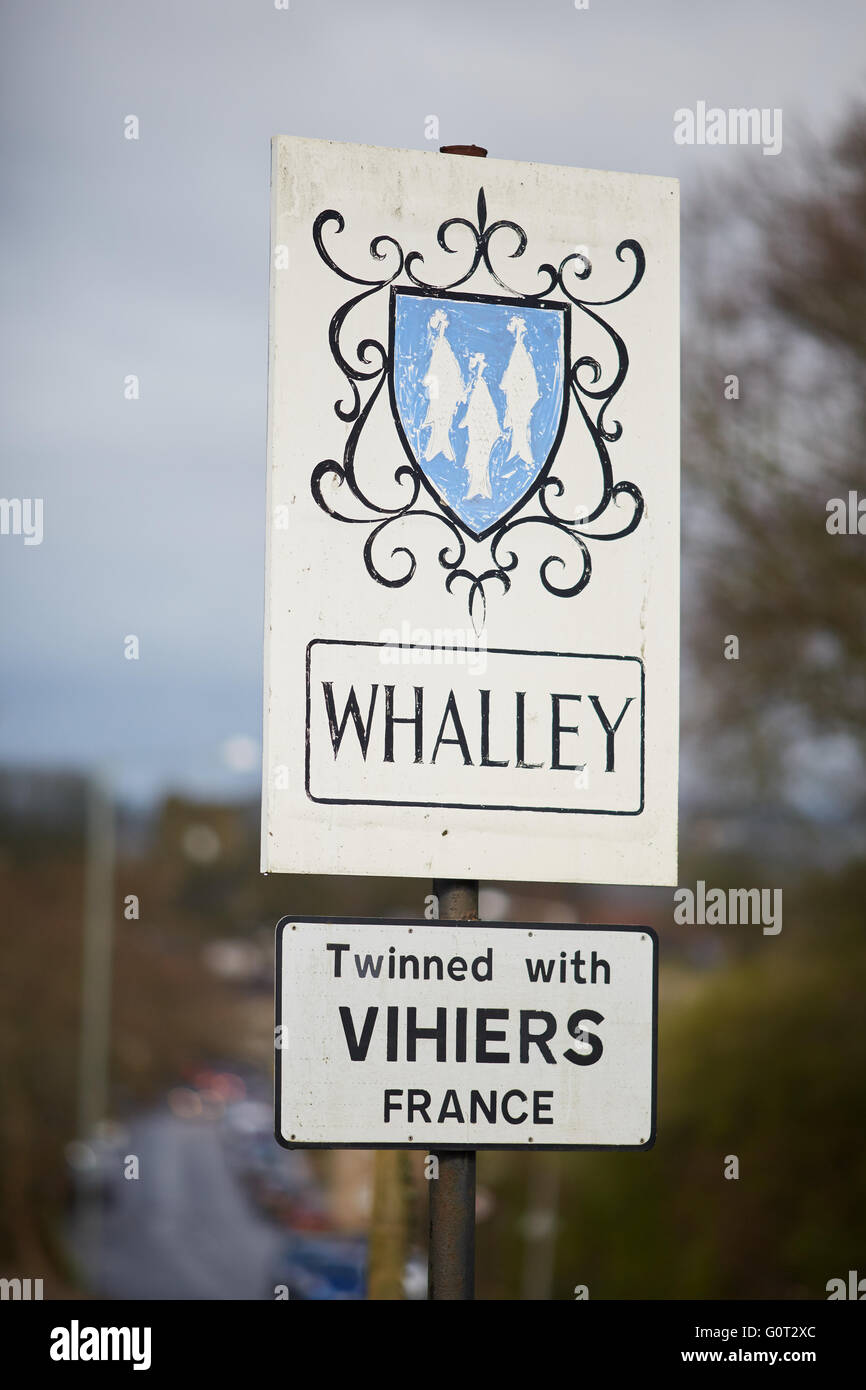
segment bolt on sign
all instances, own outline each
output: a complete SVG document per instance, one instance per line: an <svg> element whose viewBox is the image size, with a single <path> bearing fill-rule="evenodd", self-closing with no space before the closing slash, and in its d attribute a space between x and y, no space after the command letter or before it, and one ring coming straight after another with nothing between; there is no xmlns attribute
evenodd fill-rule
<svg viewBox="0 0 866 1390"><path fill-rule="evenodd" d="M649 1148L655 1136L657 940L646 927L572 927L451 922L366 921L284 918L277 929L276 1048L276 1136L287 1147L554 1148Z"/></svg>
<svg viewBox="0 0 866 1390"><path fill-rule="evenodd" d="M273 143L263 867L266 871L675 884L678 735L678 188L676 180L279 137Z"/></svg>

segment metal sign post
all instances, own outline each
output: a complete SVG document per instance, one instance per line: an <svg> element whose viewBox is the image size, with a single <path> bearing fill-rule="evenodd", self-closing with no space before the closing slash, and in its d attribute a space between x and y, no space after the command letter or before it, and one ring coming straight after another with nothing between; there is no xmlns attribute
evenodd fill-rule
<svg viewBox="0 0 866 1390"><path fill-rule="evenodd" d="M436 1151L437 1170L430 1182L428 1268L428 1299L436 1301L470 1300L474 1298L476 1151ZM433 889L440 919L478 920L479 887L477 881L434 880Z"/></svg>
<svg viewBox="0 0 866 1390"><path fill-rule="evenodd" d="M474 1299L476 1154L474 1150L437 1153L437 1173L430 1183L428 1263L428 1299L432 1301L470 1300ZM477 880L434 880L433 889L440 918L478 921L479 885ZM486 158L487 149L471 144L439 147L442 153Z"/></svg>

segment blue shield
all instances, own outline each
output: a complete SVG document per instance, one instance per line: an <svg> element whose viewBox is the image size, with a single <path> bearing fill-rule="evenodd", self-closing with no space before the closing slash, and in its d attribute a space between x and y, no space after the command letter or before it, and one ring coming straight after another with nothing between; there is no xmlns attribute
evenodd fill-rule
<svg viewBox="0 0 866 1390"><path fill-rule="evenodd" d="M406 451L438 505L476 539L483 538L517 510L543 479L552 462L564 431L567 407L568 316L565 305L472 295L429 293L394 287L391 298L390 390L393 415Z"/></svg>

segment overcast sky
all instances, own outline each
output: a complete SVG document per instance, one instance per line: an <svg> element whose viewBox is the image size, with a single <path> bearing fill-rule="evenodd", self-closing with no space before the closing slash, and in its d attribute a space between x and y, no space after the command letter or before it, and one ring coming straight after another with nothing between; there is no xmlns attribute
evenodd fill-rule
<svg viewBox="0 0 866 1390"><path fill-rule="evenodd" d="M760 178L793 157L805 132L827 136L851 102L866 95L866 9L861 0L736 0L595 0L579 12L571 0L394 0L292 0L286 12L263 0L41 0L2 8L2 147L3 497L44 498L44 542L26 547L21 536L0 535L3 679L0 694L0 763L74 767L110 763L123 793L142 796L173 786L199 794L250 793L259 781L239 739L260 740L263 585L270 137L277 132L399 147L426 148L425 121L438 116L441 142L481 142L493 156L678 176L686 210L704 179L748 162ZM690 148L675 144L673 112L697 104L782 108L784 141L776 159L755 148ZM140 400L124 400L126 375L140 377ZM124 139L124 119L133 114L141 124L138 141ZM139 637L140 660L124 660L124 637Z"/></svg>

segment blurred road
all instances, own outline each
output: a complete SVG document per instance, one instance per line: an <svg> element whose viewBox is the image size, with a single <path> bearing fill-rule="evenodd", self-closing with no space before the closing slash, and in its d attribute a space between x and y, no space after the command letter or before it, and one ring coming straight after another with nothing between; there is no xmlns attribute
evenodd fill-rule
<svg viewBox="0 0 866 1390"><path fill-rule="evenodd" d="M273 1298L273 1261L281 1243L280 1233L257 1214L227 1163L217 1123L205 1119L184 1120L164 1111L139 1117L130 1124L112 1177L107 1204L92 1203L72 1216L68 1230L72 1254L80 1266L84 1282L95 1295L120 1299L241 1300ZM138 1156L139 1179L123 1179L123 1156Z"/></svg>

